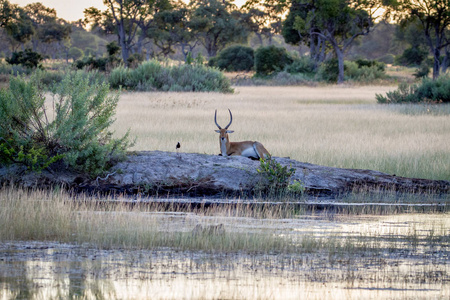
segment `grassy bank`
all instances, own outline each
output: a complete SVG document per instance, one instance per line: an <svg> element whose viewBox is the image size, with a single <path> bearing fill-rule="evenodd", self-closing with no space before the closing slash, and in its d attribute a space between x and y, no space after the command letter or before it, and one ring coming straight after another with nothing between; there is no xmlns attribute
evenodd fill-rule
<svg viewBox="0 0 450 300"><path fill-rule="evenodd" d="M236 132L230 135L231 141L248 140L259 140L275 156L288 156L296 160L328 166L377 170L400 176L450 180L450 106L404 105L376 105L375 94L396 89L391 86L323 86L319 87L236 87L234 94L205 93L122 93L117 110L117 120L114 126L117 133L122 135L129 127L138 140L133 150L152 150L175 151L175 145L180 141L184 152L219 154L218 136L215 131L214 110L218 108L218 124L228 124L228 107L233 113L233 124L229 127Z"/></svg>

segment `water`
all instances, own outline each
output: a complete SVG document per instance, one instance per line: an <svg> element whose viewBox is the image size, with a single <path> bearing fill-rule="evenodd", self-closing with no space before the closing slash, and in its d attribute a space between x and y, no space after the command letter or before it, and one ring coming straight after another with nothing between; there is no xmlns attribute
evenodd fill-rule
<svg viewBox="0 0 450 300"><path fill-rule="evenodd" d="M214 222L220 221L227 230L274 230L275 234L300 240L305 236L321 239L339 239L363 241L364 249L343 248L337 252L324 248L296 253L221 253L164 249L141 250L137 249L100 249L87 245L77 245L54 242L27 241L3 242L0 246L0 299L328 299L448 299L450 295L450 258L448 214L406 214L395 216L305 216L291 219L266 220L251 218L215 218ZM168 215L176 228L177 218L172 213ZM179 214L180 220L187 217ZM164 219L164 214L159 213L160 218Z"/></svg>

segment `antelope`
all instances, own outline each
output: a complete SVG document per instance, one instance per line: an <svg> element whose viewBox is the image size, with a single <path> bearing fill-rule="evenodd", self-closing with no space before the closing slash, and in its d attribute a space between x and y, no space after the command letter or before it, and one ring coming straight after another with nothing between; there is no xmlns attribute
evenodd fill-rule
<svg viewBox="0 0 450 300"><path fill-rule="evenodd" d="M217 122L217 110L215 111L215 115L214 119L216 126L220 129L215 131L220 134L219 140L220 146L220 151L222 156L241 155L249 158L258 160L262 158L264 159L270 157L269 153L260 142L252 141L230 142L228 134L235 132L228 129L232 122L232 114L229 108L228 110L230 115L230 121L226 127L222 128Z"/></svg>

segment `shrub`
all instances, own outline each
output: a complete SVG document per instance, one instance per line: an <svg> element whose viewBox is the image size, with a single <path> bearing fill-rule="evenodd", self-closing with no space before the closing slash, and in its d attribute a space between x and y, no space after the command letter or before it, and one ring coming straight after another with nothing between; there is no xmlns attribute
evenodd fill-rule
<svg viewBox="0 0 450 300"><path fill-rule="evenodd" d="M222 70L225 70L229 72L238 71L249 71L253 69L254 65L254 50L250 47L243 46L239 45L235 45L227 48L220 52L218 56L212 60L211 60L209 65L217 67Z"/></svg>
<svg viewBox="0 0 450 300"><path fill-rule="evenodd" d="M287 52L285 48L278 47L271 45L273 46L262 47L258 48L255 53L255 70L257 75L264 76L270 75L276 72L282 71L285 67L293 62L293 60Z"/></svg>
<svg viewBox="0 0 450 300"><path fill-rule="evenodd" d="M398 89L387 93L385 97L377 93L376 98L379 103L418 103L422 102L441 103L450 103L450 76L440 76L437 80L432 80L428 78L424 78L420 84L409 85L405 83L401 83Z"/></svg>
<svg viewBox="0 0 450 300"><path fill-rule="evenodd" d="M286 167L288 166L283 166L270 156L269 158L260 160L260 168L256 170L262 177L262 181L258 184L256 188L256 192L258 192L264 196L275 197L282 197L288 195L289 193L294 194L300 194L304 192L304 187L301 181L296 180L290 185L290 179L295 173L295 169Z"/></svg>
<svg viewBox="0 0 450 300"><path fill-rule="evenodd" d="M414 74L413 72L413 76L417 78L423 78L428 76L430 72L430 67L426 61L423 61L418 69L417 68Z"/></svg>
<svg viewBox="0 0 450 300"><path fill-rule="evenodd" d="M25 67L26 68L32 69L37 68L43 68L41 64L40 64L43 59L44 59L42 55L29 49L25 49L27 50L17 52L13 52L11 58L6 58L6 60L9 64L14 65L21 65Z"/></svg>
<svg viewBox="0 0 450 300"><path fill-rule="evenodd" d="M1 147L2 161L12 163L21 161L32 167L44 168L57 160L62 158L67 166L79 171L95 176L103 173L116 162L125 157L125 152L130 143L128 134L118 139L112 139L112 133L108 129L113 122L113 118L118 99L118 94L111 95L107 83L99 84L81 72L70 73L58 84L53 86L53 113L49 113L45 103L45 93L42 85L41 72L37 72L28 81L21 77L11 78L9 89L0 91L0 117L3 121L0 125L0 141L4 141ZM50 115L55 116L51 120Z"/></svg>
<svg viewBox="0 0 450 300"><path fill-rule="evenodd" d="M111 72L109 79L112 88L124 88L134 90L148 90L177 91L198 91L202 92L209 91L228 93L233 91L231 87L230 82L219 70L198 64L165 67L159 62L155 60L151 60L143 63L133 70L125 67L118 67Z"/></svg>
<svg viewBox="0 0 450 300"><path fill-rule="evenodd" d="M291 64L287 65L285 69L288 73L292 73L294 74L299 73L308 75L312 75L315 73L316 69L316 63L310 58L306 56L304 56L294 60Z"/></svg>
<svg viewBox="0 0 450 300"><path fill-rule="evenodd" d="M69 50L68 56L74 60L75 61L83 57L84 55L84 53L82 49L75 47L71 47Z"/></svg>
<svg viewBox="0 0 450 300"><path fill-rule="evenodd" d="M105 71L107 70L107 66L110 61L109 58L101 57L103 58L95 58L92 56L87 56L80 60L75 61L73 65L77 69L85 69L83 68L93 69L101 71Z"/></svg>
<svg viewBox="0 0 450 300"><path fill-rule="evenodd" d="M346 80L352 80L362 82L368 82L372 81L376 79L381 79L386 77L384 64L376 61L362 60L358 60L354 62L350 61L344 61L344 73ZM319 79L324 81L331 82L336 82L338 75L338 59L331 59L323 63L319 69L318 76Z"/></svg>
<svg viewBox="0 0 450 300"><path fill-rule="evenodd" d="M410 47L403 52L403 54L395 58L395 63L399 65L410 66L419 66L426 59L428 55L428 51L425 50L419 47Z"/></svg>

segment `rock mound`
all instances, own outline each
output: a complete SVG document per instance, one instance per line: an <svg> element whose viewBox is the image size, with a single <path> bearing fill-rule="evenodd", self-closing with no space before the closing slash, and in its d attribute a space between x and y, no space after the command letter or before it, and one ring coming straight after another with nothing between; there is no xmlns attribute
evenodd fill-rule
<svg viewBox="0 0 450 300"><path fill-rule="evenodd" d="M106 177L91 179L85 177L80 174L43 172L39 175L33 174L24 174L17 176L21 168L0 168L0 180L3 184L12 181L23 186L47 187L51 185L60 185L78 192L101 192L110 194L118 193L152 195L182 194L186 196L241 195L251 195L254 188L261 180L261 176L257 171L261 162L238 156L227 157L203 154L151 151L132 154L127 160L116 165ZM415 193L450 193L450 182L433 180L406 178L370 170L362 170L335 168L316 165L297 161L286 158L273 158L283 166L290 166L296 170L291 180L298 180L302 182L306 194L318 196L331 196L353 191L388 190Z"/></svg>

